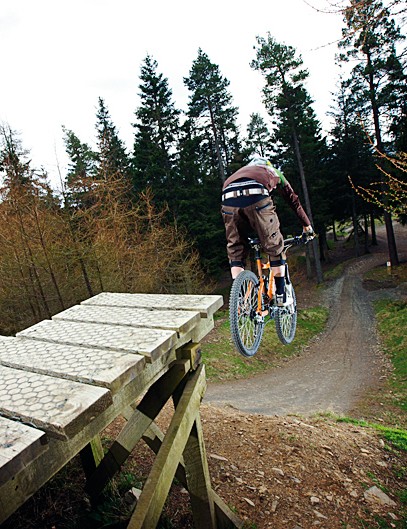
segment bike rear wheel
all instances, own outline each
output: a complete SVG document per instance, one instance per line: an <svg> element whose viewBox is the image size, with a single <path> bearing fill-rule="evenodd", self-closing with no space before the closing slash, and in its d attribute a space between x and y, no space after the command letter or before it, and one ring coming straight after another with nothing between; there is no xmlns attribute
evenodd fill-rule
<svg viewBox="0 0 407 529"><path fill-rule="evenodd" d="M251 357L257 352L262 338L264 327L264 321L257 317L259 280L253 272L246 270L239 274L232 284L230 295L229 306L230 328L233 341L238 351L245 357Z"/></svg>
<svg viewBox="0 0 407 529"><path fill-rule="evenodd" d="M286 284L286 293L287 299L292 299L292 303L291 303L285 307L279 308L276 314L275 321L277 336L284 345L290 344L293 340L295 336L297 323L297 313L296 296L291 282L290 284Z"/></svg>

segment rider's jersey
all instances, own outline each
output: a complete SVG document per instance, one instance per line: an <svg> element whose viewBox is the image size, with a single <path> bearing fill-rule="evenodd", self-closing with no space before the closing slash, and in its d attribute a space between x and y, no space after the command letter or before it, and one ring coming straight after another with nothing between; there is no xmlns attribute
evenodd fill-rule
<svg viewBox="0 0 407 529"><path fill-rule="evenodd" d="M284 176L282 172L273 167L257 166L244 166L231 175L224 183L222 191L223 196L233 190L237 190L237 186L241 185L248 189L248 182L254 182L253 187L260 187L266 189L269 193L276 189L296 214L304 227L311 225L310 221L301 204L299 198L296 194L288 181ZM229 205L239 207L244 207L264 197L256 194L249 196L242 196L240 205L238 202ZM237 193L235 200L238 200Z"/></svg>

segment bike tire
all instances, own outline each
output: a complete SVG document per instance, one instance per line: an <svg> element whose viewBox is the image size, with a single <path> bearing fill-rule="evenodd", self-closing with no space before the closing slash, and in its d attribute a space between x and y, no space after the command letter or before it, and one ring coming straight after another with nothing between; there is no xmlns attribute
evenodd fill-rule
<svg viewBox="0 0 407 529"><path fill-rule="evenodd" d="M276 314L275 321L277 335L280 341L285 345L290 344L294 339L296 331L297 321L297 308L295 292L293 287L291 283L285 287L290 288L293 301L294 302L286 307L279 308Z"/></svg>
<svg viewBox="0 0 407 529"><path fill-rule="evenodd" d="M253 272L246 270L239 274L232 284L229 302L229 313L231 336L234 343L239 353L246 357L251 357L257 352L262 338L264 327L264 322L258 322L255 318L257 309L258 299L259 280Z"/></svg>

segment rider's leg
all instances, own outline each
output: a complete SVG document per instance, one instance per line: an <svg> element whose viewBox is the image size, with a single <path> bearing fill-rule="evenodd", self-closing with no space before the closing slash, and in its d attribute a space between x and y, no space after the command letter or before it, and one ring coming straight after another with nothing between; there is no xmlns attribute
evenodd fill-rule
<svg viewBox="0 0 407 529"><path fill-rule="evenodd" d="M286 267L285 262L286 257L283 251L279 256L275 257L270 256L270 264L272 273L274 277L275 287L275 299L278 306L282 306L286 303L285 280Z"/></svg>
<svg viewBox="0 0 407 529"><path fill-rule="evenodd" d="M232 268L231 266L231 271L232 279L235 279L240 273L244 271L244 268L240 267L233 266Z"/></svg>
<svg viewBox="0 0 407 529"><path fill-rule="evenodd" d="M231 271L232 279L235 279L245 268L245 261L237 260L231 260L230 263L230 267Z"/></svg>

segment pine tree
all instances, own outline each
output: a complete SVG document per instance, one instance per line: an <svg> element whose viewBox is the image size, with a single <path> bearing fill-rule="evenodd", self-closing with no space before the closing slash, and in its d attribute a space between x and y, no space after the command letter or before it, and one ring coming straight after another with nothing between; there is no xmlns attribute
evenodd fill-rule
<svg viewBox="0 0 407 529"><path fill-rule="evenodd" d="M70 161L65 182L65 198L69 206L82 207L91 206L89 196L97 174L97 169L96 165L97 159L97 155L86 143L82 143L74 132L63 127L65 148Z"/></svg>
<svg viewBox="0 0 407 529"><path fill-rule="evenodd" d="M352 0L345 11L343 37L339 47L347 49L346 54L339 55L342 61L352 60L353 66L350 82L356 107L365 120L368 129L374 135L376 148L379 154L385 154L385 137L391 125L387 117L396 111L400 106L400 97L405 96L406 75L397 52L396 46L403 38L388 10L380 0L366 0L360 1ZM384 214L387 236L390 262L393 266L399 263L391 215L385 208ZM386 194L386 185L383 185L383 193Z"/></svg>
<svg viewBox="0 0 407 529"><path fill-rule="evenodd" d="M207 54L198 49L198 58L194 61L188 77L183 79L190 92L190 96L188 114L189 118L195 120L195 126L211 161L212 170L216 173L223 183L227 176L236 168L233 164L240 149L238 130L236 122L238 110L232 104L232 97L228 89L230 82L221 75L219 66L211 62Z"/></svg>
<svg viewBox="0 0 407 529"><path fill-rule="evenodd" d="M250 120L247 129L246 148L251 155L257 154L263 157L269 156L272 151L272 144L271 135L264 119L259 113L252 113L250 116Z"/></svg>
<svg viewBox="0 0 407 529"><path fill-rule="evenodd" d="M103 99L99 97L99 105L96 117L97 143L98 148L97 152L98 172L97 170L98 178L105 180L110 176L116 175L119 178L124 178L130 182L130 161L124 144L119 137L116 127L112 121L108 110Z"/></svg>
<svg viewBox="0 0 407 529"><path fill-rule="evenodd" d="M295 160L295 170L299 174L305 203L305 208L312 224L315 226L312 212L308 182L311 176L317 183L317 175L321 170L324 151L324 143L320 136L320 128L311 105L312 101L305 88L304 84L309 74L303 67L302 57L296 57L295 49L290 46L280 44L268 33L267 38L257 37L256 59L251 64L252 68L261 72L265 78L266 82L263 92L265 107L278 126L275 135L275 143L278 154L277 164L282 166L287 175L288 179L293 181L292 174ZM322 282L322 273L317 244L315 240L313 246L317 281ZM318 226L321 231L325 230L323 222ZM319 186L325 182L324 178L320 178ZM319 201L322 196L319 189ZM306 179L306 170L308 175Z"/></svg>
<svg viewBox="0 0 407 529"><path fill-rule="evenodd" d="M340 222L344 222L350 217L352 218L355 243L355 253L359 256L359 241L358 237L359 225L359 216L370 214L373 218L374 210L372 205L360 199L355 190L355 186L365 186L370 180L376 169L374 163L373 151L368 141L358 115L354 110L353 97L349 92L346 83L342 82L336 97L336 105L330 114L335 119L335 124L330 133L331 138L330 147L332 180L334 187L329 195L332 218ZM375 231L373 227L372 234L372 243L375 244Z"/></svg>
<svg viewBox="0 0 407 529"><path fill-rule="evenodd" d="M141 104L135 113L137 120L134 125L135 133L133 156L133 171L134 187L136 192L140 192L148 186L152 188L157 202L161 203L168 202L171 210L176 206L176 189L178 188L176 180L176 151L179 127L179 118L180 112L175 107L172 97L172 92L168 84L168 79L158 72L158 63L148 54L141 67L140 84L140 92Z"/></svg>

